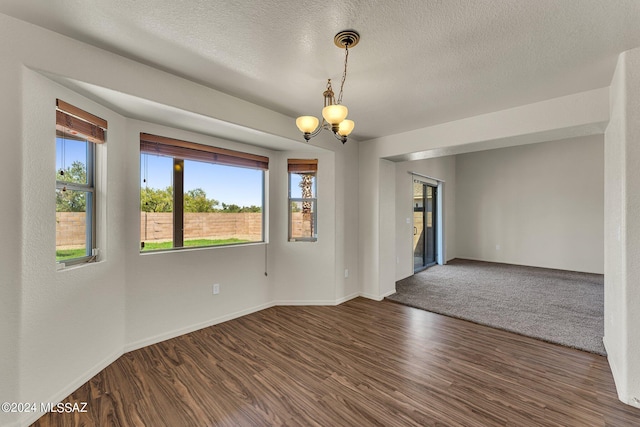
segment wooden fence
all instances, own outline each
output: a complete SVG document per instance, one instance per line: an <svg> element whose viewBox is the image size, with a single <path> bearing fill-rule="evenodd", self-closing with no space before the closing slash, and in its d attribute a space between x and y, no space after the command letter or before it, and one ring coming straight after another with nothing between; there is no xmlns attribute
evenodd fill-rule
<svg viewBox="0 0 640 427"><path fill-rule="evenodd" d="M224 239L235 238L243 240L258 241L262 240L262 213L184 213L184 239ZM84 212L56 212L56 244L58 248L84 247L86 227L85 222L86 216ZM140 241L152 242L171 241L173 234L173 224L172 213L150 213L142 212L140 216ZM292 220L294 231L293 236L309 236L309 221L304 221L301 213L292 213Z"/></svg>

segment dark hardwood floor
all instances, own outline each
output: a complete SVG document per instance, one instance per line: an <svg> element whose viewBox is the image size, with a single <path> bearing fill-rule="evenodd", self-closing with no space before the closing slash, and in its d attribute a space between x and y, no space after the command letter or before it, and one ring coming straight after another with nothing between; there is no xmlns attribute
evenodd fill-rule
<svg viewBox="0 0 640 427"><path fill-rule="evenodd" d="M606 358L467 322L384 301L377 302L359 298L335 307L275 307L125 354L68 397L65 402L88 402L87 413L64 414L48 413L35 426L341 426L629 426L640 425L640 410L618 402Z"/></svg>

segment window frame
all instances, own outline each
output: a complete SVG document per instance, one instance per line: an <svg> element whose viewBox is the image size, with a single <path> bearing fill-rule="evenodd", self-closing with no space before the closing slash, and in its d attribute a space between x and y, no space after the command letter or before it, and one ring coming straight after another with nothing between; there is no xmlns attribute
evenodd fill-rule
<svg viewBox="0 0 640 427"><path fill-rule="evenodd" d="M139 253L142 254L224 247L266 243L265 219L266 215L265 209L266 179L265 175L268 170L269 157L242 152L166 137L140 132L140 155L156 155L171 159L173 164L172 180L173 190L173 220L172 247L164 249L144 249L144 241L140 240ZM185 161L205 163L243 169L253 169L261 171L261 240L235 243L229 243L214 245L184 246L184 183ZM181 242L182 246L175 245Z"/></svg>
<svg viewBox="0 0 640 427"><path fill-rule="evenodd" d="M86 193L85 210L85 255L80 257L58 260L56 258L56 264L62 268L75 265L96 261L97 257L97 201L96 144L106 143L106 134L107 124L105 120L56 98L56 145L58 138L79 141L83 141L86 145L86 183L76 183L58 179L59 174L57 170L55 190L68 190Z"/></svg>
<svg viewBox="0 0 640 427"><path fill-rule="evenodd" d="M318 230L317 211L318 207L317 186L317 177L318 163L317 159L288 159L288 242L317 242L318 238ZM313 228L311 237L296 237L292 236L292 203L299 203L310 202L312 205L312 220ZM314 178L313 181L313 198L296 198L292 197L292 174L300 175L305 174L312 174Z"/></svg>

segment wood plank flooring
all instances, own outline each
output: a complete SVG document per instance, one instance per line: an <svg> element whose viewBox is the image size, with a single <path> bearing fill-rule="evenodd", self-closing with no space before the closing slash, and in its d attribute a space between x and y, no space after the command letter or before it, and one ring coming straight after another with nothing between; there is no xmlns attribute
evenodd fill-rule
<svg viewBox="0 0 640 427"><path fill-rule="evenodd" d="M604 357L385 301L379 302L358 298L336 307L275 307L126 354L70 395L64 402L88 402L87 413L64 414L48 413L33 426L352 426L640 426L640 410L620 403L617 399L611 373Z"/></svg>

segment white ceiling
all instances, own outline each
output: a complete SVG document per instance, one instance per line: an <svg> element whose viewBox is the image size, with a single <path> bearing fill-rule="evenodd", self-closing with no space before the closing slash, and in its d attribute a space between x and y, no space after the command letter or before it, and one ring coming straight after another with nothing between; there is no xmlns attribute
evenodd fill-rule
<svg viewBox="0 0 640 427"><path fill-rule="evenodd" d="M333 36L342 29L355 29L361 34L360 44L350 51L348 76L342 102L350 108L349 118L356 121L355 137L360 141L609 85L619 52L640 46L640 0L339 0L218 1L206 0L80 0L1 0L1 12L187 78L235 96L294 117L303 114L319 115L327 77L335 81L336 96L342 71L344 52L333 45Z"/></svg>

